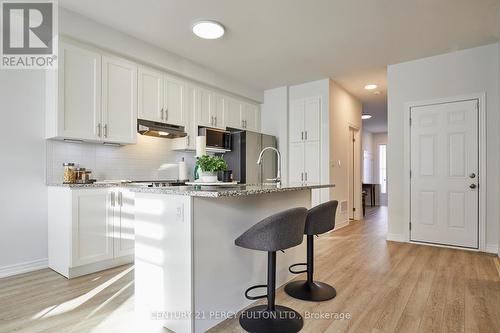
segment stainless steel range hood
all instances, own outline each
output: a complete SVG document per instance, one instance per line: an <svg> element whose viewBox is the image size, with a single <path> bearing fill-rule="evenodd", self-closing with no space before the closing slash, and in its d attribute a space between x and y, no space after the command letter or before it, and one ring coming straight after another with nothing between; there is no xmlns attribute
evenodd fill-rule
<svg viewBox="0 0 500 333"><path fill-rule="evenodd" d="M158 122L150 121L146 120L138 119L137 127L138 133L144 135L171 139L174 138L178 138L187 136L183 126L172 125Z"/></svg>

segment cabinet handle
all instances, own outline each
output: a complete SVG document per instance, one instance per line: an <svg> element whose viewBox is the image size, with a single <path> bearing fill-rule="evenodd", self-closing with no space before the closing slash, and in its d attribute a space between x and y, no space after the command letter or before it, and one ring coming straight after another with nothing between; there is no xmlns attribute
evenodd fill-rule
<svg viewBox="0 0 500 333"><path fill-rule="evenodd" d="M115 192L111 192L111 207L115 207Z"/></svg>
<svg viewBox="0 0 500 333"><path fill-rule="evenodd" d="M307 181L307 172L305 172L305 181Z"/></svg>
<svg viewBox="0 0 500 333"><path fill-rule="evenodd" d="M101 134L101 128L102 126L100 122L97 126L98 137L101 137L102 132Z"/></svg>
<svg viewBox="0 0 500 333"><path fill-rule="evenodd" d="M309 132L305 131L305 140L307 140L307 133Z"/></svg>
<svg viewBox="0 0 500 333"><path fill-rule="evenodd" d="M160 114L160 117L162 121L164 117L163 114L164 110L163 112L163 107L160 112L161 116Z"/></svg>
<svg viewBox="0 0 500 333"><path fill-rule="evenodd" d="M214 126L217 126L217 118L218 117L214 116Z"/></svg>
<svg viewBox="0 0 500 333"><path fill-rule="evenodd" d="M304 179L304 174L305 173L301 172L301 181L305 180Z"/></svg>
<svg viewBox="0 0 500 333"><path fill-rule="evenodd" d="M118 192L118 203L121 208L123 205L123 196L122 192Z"/></svg>
<svg viewBox="0 0 500 333"><path fill-rule="evenodd" d="M187 140L187 145L188 147L190 143L190 139L189 135L186 136Z"/></svg>
<svg viewBox="0 0 500 333"><path fill-rule="evenodd" d="M165 121L169 120L168 119L168 108L166 108L165 111Z"/></svg>
<svg viewBox="0 0 500 333"><path fill-rule="evenodd" d="M104 126L104 137L107 138L108 136L108 126L106 123Z"/></svg>
<svg viewBox="0 0 500 333"><path fill-rule="evenodd" d="M304 133L302 130L301 135L301 140L304 140Z"/></svg>

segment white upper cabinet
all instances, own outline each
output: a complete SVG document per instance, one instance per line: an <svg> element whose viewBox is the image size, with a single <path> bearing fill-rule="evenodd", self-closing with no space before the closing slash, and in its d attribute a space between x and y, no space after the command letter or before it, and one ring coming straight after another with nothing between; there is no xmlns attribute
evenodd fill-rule
<svg viewBox="0 0 500 333"><path fill-rule="evenodd" d="M245 129L258 132L260 129L260 118L259 107L253 104L245 103L242 104L241 113L241 118Z"/></svg>
<svg viewBox="0 0 500 333"><path fill-rule="evenodd" d="M173 76L145 67L140 67L138 77L138 95L139 101L138 118L141 119L181 126L186 126L187 122L187 109L186 104L187 94L187 90L185 82Z"/></svg>
<svg viewBox="0 0 500 333"><path fill-rule="evenodd" d="M304 140L309 141L316 141L320 140L321 124L321 112L320 98L312 98L305 101L304 106Z"/></svg>
<svg viewBox="0 0 500 333"><path fill-rule="evenodd" d="M196 87L194 93L195 110L196 120L197 125L202 126L213 127L215 123L214 116L215 118L214 101L214 95L211 91L201 88Z"/></svg>
<svg viewBox="0 0 500 333"><path fill-rule="evenodd" d="M223 95L214 93L214 98L213 114L214 120L214 127L225 129L226 127L224 117L225 111L227 107L227 104L226 99Z"/></svg>
<svg viewBox="0 0 500 333"><path fill-rule="evenodd" d="M289 142L302 142L304 139L304 100L299 100L297 101L293 101L290 103L289 116Z"/></svg>
<svg viewBox="0 0 500 333"><path fill-rule="evenodd" d="M136 143L137 101L137 69L135 64L116 57L104 56L92 50L72 44L61 42L60 47L59 65L57 71L48 71L46 86L46 138L52 138L99 142L130 144Z"/></svg>
<svg viewBox="0 0 500 333"><path fill-rule="evenodd" d="M226 98L227 102L227 107L225 110L224 118L226 127L235 128L239 128L237 129L243 128L243 124L241 116L241 113L242 103L232 98Z"/></svg>
<svg viewBox="0 0 500 333"><path fill-rule="evenodd" d="M102 106L103 122L102 135L104 141L127 143L131 144L137 142L137 68L135 64L116 57L102 56Z"/></svg>
<svg viewBox="0 0 500 333"><path fill-rule="evenodd" d="M66 43L60 43L58 72L49 70L47 80L47 137L89 140L100 140L101 130L101 55L97 53Z"/></svg>
<svg viewBox="0 0 500 333"><path fill-rule="evenodd" d="M175 125L185 126L186 122L186 85L183 81L172 76L168 75L169 76L165 76L163 85L164 89L164 122Z"/></svg>
<svg viewBox="0 0 500 333"><path fill-rule="evenodd" d="M138 118L140 119L161 122L162 120L162 111L164 107L163 94L163 73L141 66L138 71Z"/></svg>

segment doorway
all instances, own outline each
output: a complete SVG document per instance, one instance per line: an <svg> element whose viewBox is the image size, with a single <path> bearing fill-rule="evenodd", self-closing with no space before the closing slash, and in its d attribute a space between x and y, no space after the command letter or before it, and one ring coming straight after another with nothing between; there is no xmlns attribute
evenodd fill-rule
<svg viewBox="0 0 500 333"><path fill-rule="evenodd" d="M479 167L479 99L468 99L410 107L410 240L414 241L478 249L479 245L479 186L480 180Z"/></svg>

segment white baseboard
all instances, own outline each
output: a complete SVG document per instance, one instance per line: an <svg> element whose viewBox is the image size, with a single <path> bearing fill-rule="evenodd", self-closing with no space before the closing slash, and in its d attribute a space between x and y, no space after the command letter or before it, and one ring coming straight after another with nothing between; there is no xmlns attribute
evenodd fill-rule
<svg viewBox="0 0 500 333"><path fill-rule="evenodd" d="M0 267L0 278L2 278L19 274L29 272L46 268L48 268L48 259L46 258L44 259L40 259L11 265Z"/></svg>
<svg viewBox="0 0 500 333"><path fill-rule="evenodd" d="M408 242L408 241L405 235L399 234L394 234L388 233L386 238L388 241L403 242Z"/></svg>
<svg viewBox="0 0 500 333"><path fill-rule="evenodd" d="M350 223L349 219L346 220L340 223L336 223L334 230L336 230L340 229L349 225Z"/></svg>
<svg viewBox="0 0 500 333"><path fill-rule="evenodd" d="M497 245L491 244L487 244L485 248L485 252L488 253L499 254L499 249Z"/></svg>

